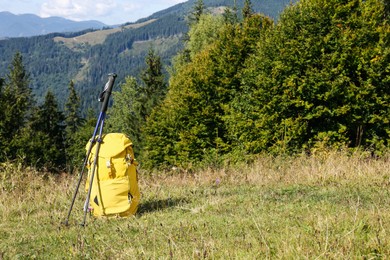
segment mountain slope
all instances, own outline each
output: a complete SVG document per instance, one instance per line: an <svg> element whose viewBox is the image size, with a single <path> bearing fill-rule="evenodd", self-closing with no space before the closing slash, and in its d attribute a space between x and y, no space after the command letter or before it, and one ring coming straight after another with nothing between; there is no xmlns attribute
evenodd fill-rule
<svg viewBox="0 0 390 260"><path fill-rule="evenodd" d="M9 12L0 12L0 38L15 37L27 37L46 34L56 32L70 32L81 31L87 29L100 29L106 26L105 24L98 21L84 21L78 22L58 17L41 18L41 17L31 14L16 15Z"/></svg>
<svg viewBox="0 0 390 260"><path fill-rule="evenodd" d="M27 37L9 39L0 41L0 77L4 77L8 71L8 67L16 51L22 52L26 68L31 75L31 86L38 102L42 101L49 88L58 98L61 106L67 96L67 90L70 80L75 81L75 86L82 98L82 107L84 111L90 107L97 108L96 98L107 78L107 74L113 72L118 74L117 81L118 85L126 76L137 76L145 65L145 58L150 48L154 48L156 52L161 58L165 67L169 67L172 57L184 47L181 39L188 29L186 18L197 0L192 0L174 6L156 13L135 23L129 23L114 29L81 31L73 33L56 33L26 38ZM261 1L252 1L255 12L262 12L276 19L285 6L289 4L290 0L265 0ZM205 0L204 2L209 8L216 7L224 7L233 2L232 0ZM239 11L245 0L241 0L237 2Z"/></svg>

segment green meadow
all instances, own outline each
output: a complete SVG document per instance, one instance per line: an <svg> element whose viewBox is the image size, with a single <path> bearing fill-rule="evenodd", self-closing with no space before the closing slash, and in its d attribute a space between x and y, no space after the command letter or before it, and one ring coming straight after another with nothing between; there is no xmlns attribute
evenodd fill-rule
<svg viewBox="0 0 390 260"><path fill-rule="evenodd" d="M140 172L139 180L142 196L140 207L135 217L123 219L117 218L106 219L87 216L87 226L81 226L83 215L82 207L85 196L83 184L80 190L67 227L62 224L66 217L78 179L76 175L51 175L7 164L1 165L0 214L0 259L201 259L386 259L390 254L390 157L372 158L364 153L358 152L348 155L344 152L330 152L309 157L305 155L291 157L287 156L274 157L266 156L259 157L251 164L221 169L207 169L196 172L173 171L161 173Z"/></svg>

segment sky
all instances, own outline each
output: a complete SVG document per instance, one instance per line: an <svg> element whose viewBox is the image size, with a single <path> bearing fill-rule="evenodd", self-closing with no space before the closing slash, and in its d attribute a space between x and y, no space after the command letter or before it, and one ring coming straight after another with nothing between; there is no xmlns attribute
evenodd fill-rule
<svg viewBox="0 0 390 260"><path fill-rule="evenodd" d="M57 16L76 21L97 20L108 25L122 24L128 22L133 22L141 18L144 18L156 12L182 2L186 2L186 0L0 0L0 11L7 11L16 14L35 14L41 17Z"/></svg>

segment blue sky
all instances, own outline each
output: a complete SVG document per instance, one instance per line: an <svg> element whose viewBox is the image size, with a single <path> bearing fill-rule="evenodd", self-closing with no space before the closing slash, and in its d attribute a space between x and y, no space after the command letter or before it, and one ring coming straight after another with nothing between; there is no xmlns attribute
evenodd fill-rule
<svg viewBox="0 0 390 260"><path fill-rule="evenodd" d="M141 18L143 18L157 11L162 10L179 3L187 1L185 0L0 0L0 11L8 11L15 14L20 14L31 13L43 17L58 16L77 21L90 20L97 20L109 25L121 24L127 22L133 22Z"/></svg>

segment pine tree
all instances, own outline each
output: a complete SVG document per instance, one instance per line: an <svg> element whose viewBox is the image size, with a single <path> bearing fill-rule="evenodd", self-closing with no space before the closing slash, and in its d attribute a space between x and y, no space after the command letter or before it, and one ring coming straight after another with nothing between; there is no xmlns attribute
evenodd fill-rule
<svg viewBox="0 0 390 260"><path fill-rule="evenodd" d="M40 140L43 145L37 146L37 153L43 157L43 159L40 163L44 166L50 168L56 168L65 166L66 159L65 154L65 148L64 139L65 135L64 130L64 115L58 108L58 103L52 92L48 91L45 97L44 103L40 106L38 108L31 123L31 130L35 133L39 132L43 135Z"/></svg>
<svg viewBox="0 0 390 260"><path fill-rule="evenodd" d="M117 131L122 132L128 135L135 145L134 149L137 154L142 150L144 137L143 129L149 117L154 109L164 100L167 90L167 86L165 82L162 67L161 58L157 55L153 49L150 49L145 61L146 65L140 76L143 84L138 84L135 78L131 77L127 77L125 82L121 87L121 91L117 92L113 92L113 106L108 112L108 126L110 131Z"/></svg>
<svg viewBox="0 0 390 260"><path fill-rule="evenodd" d="M16 156L16 149L13 147L15 138L18 133L26 124L29 119L29 114L33 105L33 101L32 92L29 86L29 76L24 66L21 53L17 52L15 55L9 68L9 73L6 78L5 83L5 87L3 88L1 97L2 101L2 111L3 115L0 124L0 159L4 160L6 156L9 159L14 159Z"/></svg>
<svg viewBox="0 0 390 260"><path fill-rule="evenodd" d="M141 116L145 121L150 114L153 108L157 106L161 102L165 95L167 90L167 86L165 82L164 75L162 71L162 64L161 59L151 47L145 61L146 67L141 73L140 77L144 84L141 85L139 91L139 96L138 100L142 105L140 113Z"/></svg>
<svg viewBox="0 0 390 260"><path fill-rule="evenodd" d="M146 143L145 147L147 159L146 167L173 166L190 167L195 164L199 165L203 160L207 160L214 165L218 165L220 156L225 154L231 149L227 134L227 130L224 124L225 111L230 111L227 107L232 98L240 94L240 77L246 61L254 51L255 46L264 27L268 27L273 23L262 16L252 16L243 25L237 24L223 23L223 18L209 15L203 15L198 24L194 26L199 28L199 37L202 38L207 35L211 28L215 28L215 36L206 44L200 46L193 56L192 61L185 66L181 66L170 80L169 92L163 104L152 112L151 119L147 122L146 133ZM211 18L212 23L202 23L205 18ZM222 21L221 26L216 28L217 21ZM196 37L192 37L191 41L195 41Z"/></svg>
<svg viewBox="0 0 390 260"><path fill-rule="evenodd" d="M251 1L249 0L245 0L244 6L242 10L243 18L244 19L248 18L249 17L254 14L254 13Z"/></svg>
<svg viewBox="0 0 390 260"><path fill-rule="evenodd" d="M94 109L90 108L87 111L85 121L83 118L83 124L78 127L77 131L72 134L66 141L67 145L66 147L67 167L69 172L72 173L74 169L75 169L82 165L86 152L86 146L90 144L90 139L96 126L97 118Z"/></svg>
<svg viewBox="0 0 390 260"><path fill-rule="evenodd" d="M224 12L223 15L224 19L226 23L229 23L233 25L238 23L239 21L238 13L237 9L238 11L237 5L235 0L234 3L233 8L227 7Z"/></svg>
<svg viewBox="0 0 390 260"><path fill-rule="evenodd" d="M81 103L79 95L76 92L73 81L72 80L69 84L68 91L69 89L69 95L67 101L65 105L65 119L67 136L71 136L73 134L72 133L76 132L79 127L83 124L83 120L81 116L81 110L80 112Z"/></svg>
<svg viewBox="0 0 390 260"><path fill-rule="evenodd" d="M188 27L191 28L197 25L202 15L207 14L205 4L204 6L203 0L198 0L193 7L193 9L187 17ZM184 66L187 64L191 61L191 50L188 49L188 44L186 44L187 46L182 50L173 58L173 63L176 65L174 66L177 70L180 66ZM188 43L191 39L191 37L187 31L183 36L182 38L183 42ZM173 73L175 73L174 70Z"/></svg>
<svg viewBox="0 0 390 260"><path fill-rule="evenodd" d="M139 87L137 82L134 77L126 77L125 82L121 86L119 91L115 91L112 93L113 99L113 106L108 111L107 129L111 132L120 132L125 134L131 139L134 144L136 144L135 148L135 152L138 153L138 150L141 145L142 138L141 135L141 128L145 121L143 115L143 106L142 101L139 100Z"/></svg>
<svg viewBox="0 0 390 260"><path fill-rule="evenodd" d="M34 130L41 131L46 133L52 138L53 142L57 142L58 139L62 139L62 135L58 135L63 131L63 125L64 117L62 112L58 108L58 104L56 99L53 93L49 90L45 97L44 103L38 107L38 111L36 113L34 122L32 126Z"/></svg>
<svg viewBox="0 0 390 260"><path fill-rule="evenodd" d="M66 158L68 170L69 172L73 172L74 166L80 161L81 161L84 154L84 146L88 139L88 135L80 140L80 136L78 132L85 124L85 120L81 117L80 106L81 108L80 98L77 94L74 86L74 82L72 81L68 85L69 95L67 101L65 104L65 136ZM92 135L92 129L89 134Z"/></svg>
<svg viewBox="0 0 390 260"><path fill-rule="evenodd" d="M243 94L237 96L232 121L240 131L236 138L245 145L247 153L257 153L262 151L287 152L328 148L364 146L371 149L387 146L390 140L389 117L389 90L388 66L389 52L388 44L389 34L389 24L384 15L385 7L380 0L361 1L363 0L348 1L326 0L328 1L306 0L286 9L281 16L278 26L261 41L255 54L247 64L243 79Z"/></svg>
<svg viewBox="0 0 390 260"><path fill-rule="evenodd" d="M25 165L33 166L39 169L45 168L51 171L61 170L65 165L64 134L64 128L63 123L64 117L62 113L58 108L58 104L53 94L49 91L45 97L45 101L42 105L33 108L33 112L30 120L23 128L22 127L13 141L13 148L15 149L16 159Z"/></svg>
<svg viewBox="0 0 390 260"><path fill-rule="evenodd" d="M206 13L206 8L203 0L197 0L197 1L194 6L193 9L188 18L190 27L191 26L199 22L201 16Z"/></svg>
<svg viewBox="0 0 390 260"><path fill-rule="evenodd" d="M188 33L189 36L189 40L186 45L186 49L188 49L191 59L198 53L206 47L216 41L220 32L224 27L224 21L223 17L219 16L215 16L210 14L203 14L200 18L196 24L192 25Z"/></svg>
<svg viewBox="0 0 390 260"><path fill-rule="evenodd" d="M10 72L7 78L6 93L6 99L8 96L8 102L10 105L9 116L12 116L11 125L13 132L15 132L26 123L29 110L33 104L32 91L29 85L30 82L29 75L26 70L23 63L23 58L21 53L17 52L14 57L10 68Z"/></svg>

